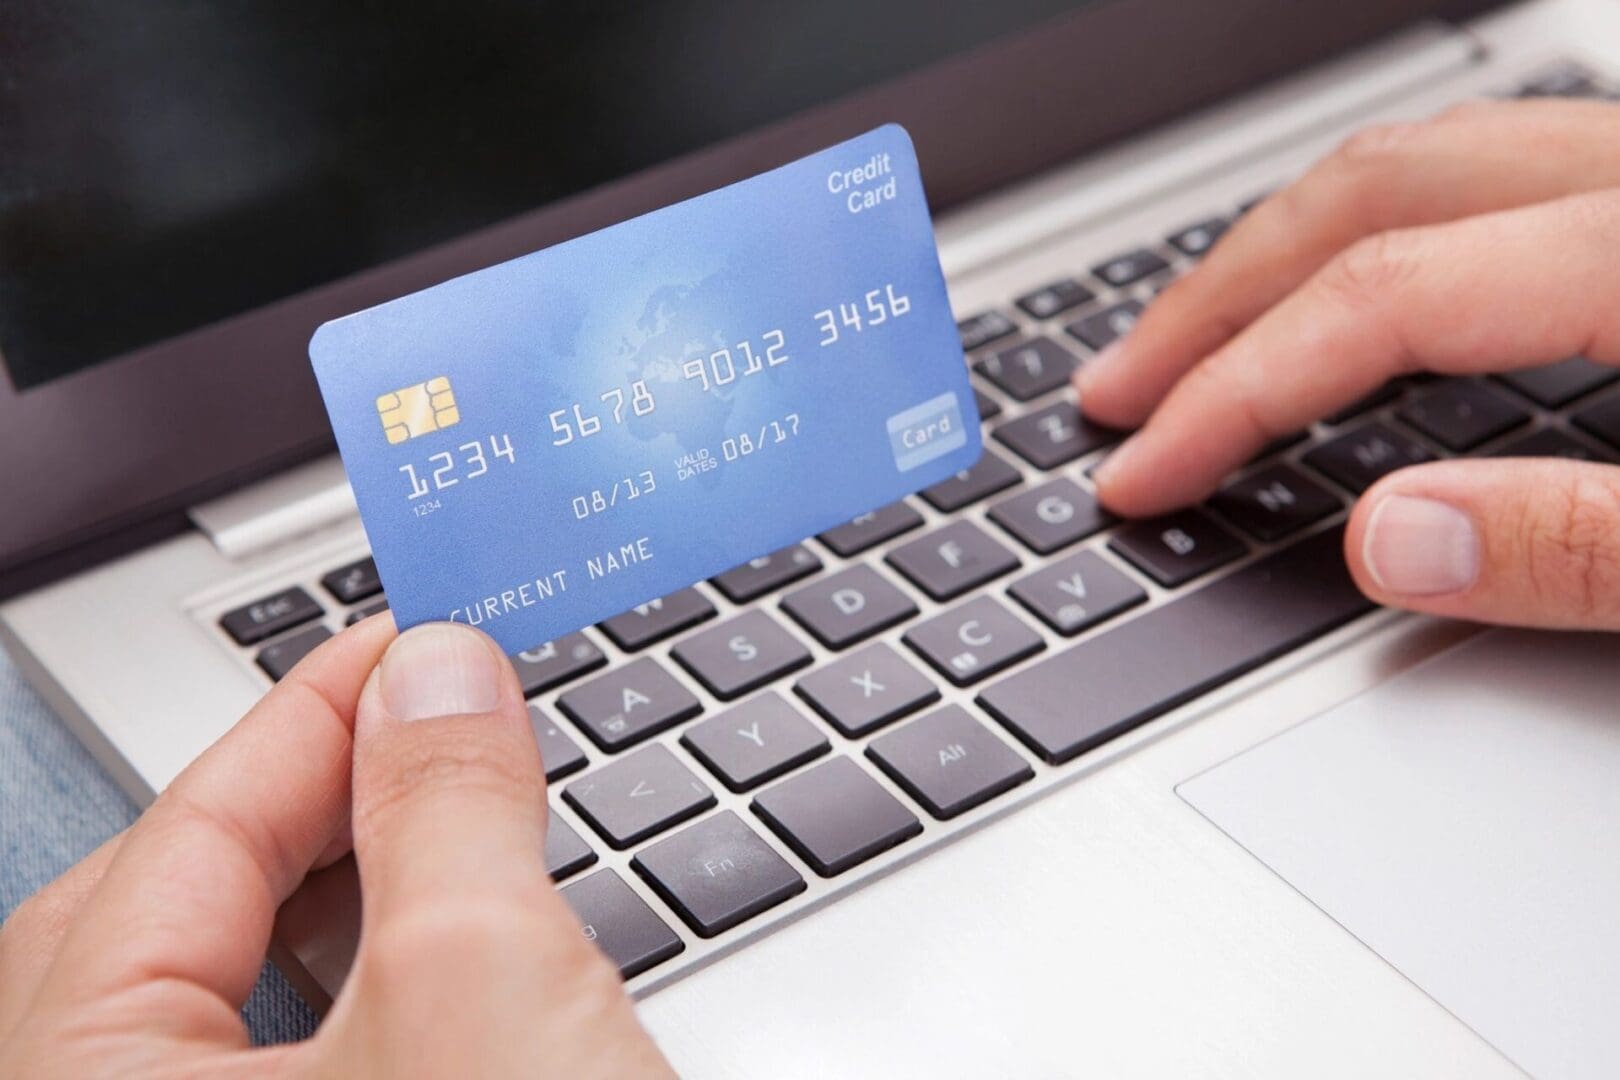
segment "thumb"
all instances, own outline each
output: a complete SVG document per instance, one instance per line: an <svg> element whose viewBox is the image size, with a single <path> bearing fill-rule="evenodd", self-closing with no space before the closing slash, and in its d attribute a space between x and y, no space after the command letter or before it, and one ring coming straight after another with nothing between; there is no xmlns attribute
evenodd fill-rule
<svg viewBox="0 0 1620 1080"><path fill-rule="evenodd" d="M1489 461L1447 461L1400 470L1374 486L1358 501L1346 537L1346 557L1359 586L1372 598L1384 604L1477 621L1559 629L1620 629L1620 466L1548 459L1510 459Z"/></svg>

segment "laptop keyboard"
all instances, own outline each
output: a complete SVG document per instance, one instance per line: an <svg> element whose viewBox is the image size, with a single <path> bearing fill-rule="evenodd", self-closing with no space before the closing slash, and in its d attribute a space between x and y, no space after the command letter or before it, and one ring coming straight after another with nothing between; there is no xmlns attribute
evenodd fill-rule
<svg viewBox="0 0 1620 1080"><path fill-rule="evenodd" d="M1342 517L1351 499L1394 468L1455 454L1531 454L1620 462L1620 372L1579 359L1489 379L1400 379L1303 433L1274 443L1203 506L1149 521L1118 522L1096 503L1088 473L1121 435L1081 418L1067 383L1076 365L1126 332L1155 294L1200 258L1255 199L1058 280L1031 283L1003 307L970 314L958 323L987 437L984 458L972 468L905 500L514 658L555 799L544 858L567 899L626 979L675 971L690 942L744 934L817 899L892 849L938 843L1005 801L1020 786L1371 611L1341 563ZM333 632L387 606L373 561L365 557L223 613L218 627L274 681ZM1525 83L1521 95L1616 96L1585 68L1560 63Z"/></svg>

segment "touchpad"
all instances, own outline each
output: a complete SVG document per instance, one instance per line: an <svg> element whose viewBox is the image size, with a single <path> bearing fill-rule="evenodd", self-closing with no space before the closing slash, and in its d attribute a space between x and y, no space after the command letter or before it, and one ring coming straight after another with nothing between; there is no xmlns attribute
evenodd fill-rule
<svg viewBox="0 0 1620 1080"><path fill-rule="evenodd" d="M1491 630L1178 786L1182 797L1519 1066L1537 1077L1620 1077L1620 892L1620 637Z"/></svg>

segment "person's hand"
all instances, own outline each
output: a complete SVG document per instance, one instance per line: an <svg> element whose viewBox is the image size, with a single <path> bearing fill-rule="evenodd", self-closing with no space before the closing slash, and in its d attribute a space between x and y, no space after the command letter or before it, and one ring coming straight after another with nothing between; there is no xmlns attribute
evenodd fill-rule
<svg viewBox="0 0 1620 1080"><path fill-rule="evenodd" d="M395 637L384 614L346 631L317 650L170 786L137 822L18 909L0 931L0 1076L320 1074L338 1076L666 1076L667 1066L633 1014L616 972L591 943L545 873L542 856L546 819L543 771L515 673L491 641L475 630L439 623ZM346 852L350 828L352 758L352 840L364 896L361 940L353 972L316 1035L302 1044L253 1050L238 1012L260 972L276 910L310 870Z"/></svg>
<svg viewBox="0 0 1620 1080"><path fill-rule="evenodd" d="M1199 500L1268 442L1352 402L1393 377L1421 370L1457 375L1535 366L1582 354L1597 362L1620 363L1620 107L1594 102L1471 103L1427 122L1370 129L1243 218L1199 266L1153 302L1127 339L1082 367L1075 377L1082 410L1101 424L1140 428L1094 474L1101 501L1126 516L1150 515ZM1379 602L1451 616L1537 626L1620 628L1620 467L1566 461L1502 459L1435 463L1401 470L1369 489L1351 515L1345 557L1360 587Z"/></svg>

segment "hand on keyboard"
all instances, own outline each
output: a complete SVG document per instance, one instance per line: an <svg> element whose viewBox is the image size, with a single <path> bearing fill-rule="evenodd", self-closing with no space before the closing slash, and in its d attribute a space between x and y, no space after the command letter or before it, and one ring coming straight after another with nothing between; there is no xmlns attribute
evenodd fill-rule
<svg viewBox="0 0 1620 1080"><path fill-rule="evenodd" d="M299 1075L667 1075L667 1066L635 1018L613 965L582 935L579 922L553 887L542 859L547 820L542 768L517 676L491 642L475 631L437 623L394 639L390 618L373 618L321 645L163 793L142 818L19 909L0 932L0 1075L271 1072ZM300 1045L252 1050L238 1011L259 973L278 908L309 872L347 854L352 761L353 848L364 885L363 932L352 975L316 1037Z"/></svg>
<svg viewBox="0 0 1620 1080"><path fill-rule="evenodd" d="M1456 376L1525 369L1581 354L1600 364L1620 365L1620 107L1593 101L1467 104L1430 121L1366 131L1238 222L1199 266L1155 299L1129 334L1075 375L1083 412L1101 425L1141 428L1093 474L1104 505L1127 516L1157 514L1200 500L1262 447L1375 392L1390 379L1423 371ZM1354 512L1344 546L1358 585L1377 601L1444 615L1530 625L1620 627L1620 467L1585 461L1498 460L1420 463L1372 483ZM1458 381L1401 410L1398 418L1448 450L1466 451L1527 420L1528 414L1485 387ZM1360 491L1399 454L1405 462L1433 456L1409 440L1370 429L1362 444L1326 443L1306 462ZM1611 396L1573 417L1574 425L1610 443L1620 440L1620 397ZM1510 386L1540 403L1547 391L1526 372L1505 377ZM1549 427L1538 435L1552 454L1568 435ZM1590 363L1566 371L1612 377Z"/></svg>

